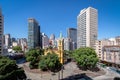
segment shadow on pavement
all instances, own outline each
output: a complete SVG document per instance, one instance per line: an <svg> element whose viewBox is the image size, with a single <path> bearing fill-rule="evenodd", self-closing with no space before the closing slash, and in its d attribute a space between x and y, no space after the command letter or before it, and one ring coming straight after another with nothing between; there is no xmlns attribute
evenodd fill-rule
<svg viewBox="0 0 120 80"><path fill-rule="evenodd" d="M115 77L114 80L120 80L120 77Z"/></svg>
<svg viewBox="0 0 120 80"><path fill-rule="evenodd" d="M66 78L60 80L94 80L89 77L84 73L82 74L78 74L66 77Z"/></svg>

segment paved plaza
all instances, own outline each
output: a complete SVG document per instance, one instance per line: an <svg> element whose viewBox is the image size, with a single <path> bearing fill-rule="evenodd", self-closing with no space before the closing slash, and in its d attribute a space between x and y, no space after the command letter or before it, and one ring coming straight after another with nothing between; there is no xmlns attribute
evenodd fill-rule
<svg viewBox="0 0 120 80"><path fill-rule="evenodd" d="M28 66L29 63L25 63L21 65L18 65L24 68L26 74L28 79L35 80L57 80L62 78L63 76L63 80L69 77L74 76L80 74L85 74L89 79L90 80L113 80L115 76L116 77L120 77L120 74L118 74L112 71L105 68L101 68L101 70L96 72L88 71L90 70L85 71L79 70L79 69L76 64L75 62L71 62L65 65L64 66L63 74L62 76L62 71L56 73L48 72L43 72L38 69L36 69L30 70Z"/></svg>

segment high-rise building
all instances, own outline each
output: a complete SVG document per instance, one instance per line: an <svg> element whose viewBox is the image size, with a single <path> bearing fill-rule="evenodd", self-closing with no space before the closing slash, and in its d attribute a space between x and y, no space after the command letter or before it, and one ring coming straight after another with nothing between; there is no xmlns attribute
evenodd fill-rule
<svg viewBox="0 0 120 80"><path fill-rule="evenodd" d="M4 26L4 18L3 17L1 7L0 10L0 54L4 53L3 52L3 38Z"/></svg>
<svg viewBox="0 0 120 80"><path fill-rule="evenodd" d="M75 28L68 28L67 33L67 38L70 39L70 45L69 43L70 47L70 50L73 50L77 48L77 29Z"/></svg>
<svg viewBox="0 0 120 80"><path fill-rule="evenodd" d="M64 50L68 50L67 51L71 50L71 42L70 38L64 38Z"/></svg>
<svg viewBox="0 0 120 80"><path fill-rule="evenodd" d="M33 18L29 18L28 21L28 49L36 48L37 47L41 47L40 42L41 36L39 23Z"/></svg>
<svg viewBox="0 0 120 80"><path fill-rule="evenodd" d="M4 35L5 39L4 38L5 42L4 40L5 44L5 47L8 47L6 48L10 47L11 43L11 41L10 34L6 34Z"/></svg>
<svg viewBox="0 0 120 80"><path fill-rule="evenodd" d="M77 29L75 28L68 28L67 32L67 36L70 40L71 39L72 42L76 42L77 44Z"/></svg>
<svg viewBox="0 0 120 80"><path fill-rule="evenodd" d="M98 30L97 32L98 26L98 13L96 9L91 7L89 7L86 9L81 10L79 15L77 17L77 48L84 47L93 47L94 49L95 41L97 40L97 36Z"/></svg>
<svg viewBox="0 0 120 80"><path fill-rule="evenodd" d="M42 48L44 49L48 47L49 45L49 40L48 36L44 33L42 33Z"/></svg>

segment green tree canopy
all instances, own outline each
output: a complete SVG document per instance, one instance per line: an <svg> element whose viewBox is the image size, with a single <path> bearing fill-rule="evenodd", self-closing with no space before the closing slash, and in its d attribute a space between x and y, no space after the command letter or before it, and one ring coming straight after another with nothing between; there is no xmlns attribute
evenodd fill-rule
<svg viewBox="0 0 120 80"><path fill-rule="evenodd" d="M98 61L97 55L94 49L89 47L83 47L81 48L80 48L74 51L74 52L73 56L77 63L80 68L84 69L88 69L96 67L96 65Z"/></svg>
<svg viewBox="0 0 120 80"><path fill-rule="evenodd" d="M8 59L10 58L0 56L0 80L13 80L22 79L26 79L26 76L23 69L19 68L18 67L16 64L17 63L13 60Z"/></svg>
<svg viewBox="0 0 120 80"><path fill-rule="evenodd" d="M29 61L30 61L30 66L29 64L30 68L34 68L38 67L38 63L40 60L42 54L43 56L44 50L38 48L36 49L30 49L26 54L26 60Z"/></svg>
<svg viewBox="0 0 120 80"><path fill-rule="evenodd" d="M13 50L17 52L21 52L22 50L20 46L16 46L12 48L14 49Z"/></svg>
<svg viewBox="0 0 120 80"><path fill-rule="evenodd" d="M43 70L49 70L54 72L55 71L59 71L61 69L61 65L62 65L59 60L58 55L54 53L49 53L46 55L42 56L42 58L39 63L39 68Z"/></svg>

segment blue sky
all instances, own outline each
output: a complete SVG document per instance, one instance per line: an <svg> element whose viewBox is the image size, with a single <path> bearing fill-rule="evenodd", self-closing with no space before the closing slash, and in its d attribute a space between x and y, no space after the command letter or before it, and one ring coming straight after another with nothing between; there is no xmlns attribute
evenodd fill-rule
<svg viewBox="0 0 120 80"><path fill-rule="evenodd" d="M82 9L90 6L95 8L98 9L98 39L108 38L118 36L120 36L120 0L0 0L0 5L2 8L2 12L4 16L4 33L10 33L12 37L20 38L25 37L27 38L28 26L28 18L35 18L39 23L41 27L41 31L50 36L50 34L54 33L56 36L57 37L58 37L61 30L65 38L66 34L66 30L70 27L77 28L77 16Z"/></svg>

